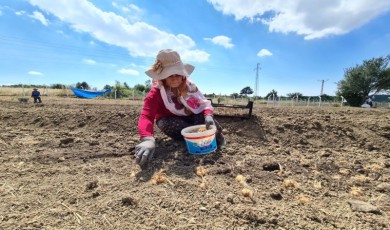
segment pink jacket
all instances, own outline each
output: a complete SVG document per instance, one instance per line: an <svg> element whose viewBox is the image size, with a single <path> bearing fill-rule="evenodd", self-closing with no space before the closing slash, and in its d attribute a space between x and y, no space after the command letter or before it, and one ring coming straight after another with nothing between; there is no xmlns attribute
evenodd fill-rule
<svg viewBox="0 0 390 230"><path fill-rule="evenodd" d="M149 136L153 136L154 128L154 124L155 120L159 120L161 118L171 116L176 116L165 107L163 100L160 93L160 89L153 87L149 92L145 98L144 101L143 109L142 109L138 124L138 130L141 138ZM213 111L207 109L203 111L203 115L212 114Z"/></svg>

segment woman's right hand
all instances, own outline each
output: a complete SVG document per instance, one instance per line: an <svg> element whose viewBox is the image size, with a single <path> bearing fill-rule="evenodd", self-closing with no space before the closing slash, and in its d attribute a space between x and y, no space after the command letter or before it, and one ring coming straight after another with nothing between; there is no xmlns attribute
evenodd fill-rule
<svg viewBox="0 0 390 230"><path fill-rule="evenodd" d="M135 151L136 163L142 166L146 163L152 159L154 154L156 145L155 144L155 139L152 137L145 137L141 139L141 143L139 144L135 147Z"/></svg>
<svg viewBox="0 0 390 230"><path fill-rule="evenodd" d="M205 121L206 129L210 129L208 128L212 125L215 126L215 121L214 123L213 115L209 114L205 116Z"/></svg>

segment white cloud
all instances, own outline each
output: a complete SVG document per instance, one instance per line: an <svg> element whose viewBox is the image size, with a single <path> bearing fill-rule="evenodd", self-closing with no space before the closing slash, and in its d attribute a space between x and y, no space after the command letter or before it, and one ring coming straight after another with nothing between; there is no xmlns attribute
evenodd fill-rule
<svg viewBox="0 0 390 230"><path fill-rule="evenodd" d="M135 70L131 69L123 69L125 68L118 70L118 73L122 74L135 75L139 75L139 72Z"/></svg>
<svg viewBox="0 0 390 230"><path fill-rule="evenodd" d="M25 11L16 11L15 14L19 16L26 14L25 13Z"/></svg>
<svg viewBox="0 0 390 230"><path fill-rule="evenodd" d="M320 38L332 35L338 35L347 33L367 23L371 20L390 9L390 1L386 0L332 0L324 1L302 0L287 0L283 1L277 0L232 0L228 1L222 0L208 0L216 9L226 15L233 15L236 20L248 19L251 21L259 21L268 26L270 31L275 32L287 33L292 32L304 36L306 40Z"/></svg>
<svg viewBox="0 0 390 230"><path fill-rule="evenodd" d="M1 10L0 11L0 16L2 16L2 14L3 14Z"/></svg>
<svg viewBox="0 0 390 230"><path fill-rule="evenodd" d="M232 48L234 46L231 42L231 38L230 38L226 36L220 35L221 36L216 36L212 38L205 38L205 40L209 40L213 43L217 45L224 46L222 47L228 48Z"/></svg>
<svg viewBox="0 0 390 230"><path fill-rule="evenodd" d="M272 56L273 55L269 50L265 49L261 49L257 54L257 56L262 57L268 56Z"/></svg>
<svg viewBox="0 0 390 230"><path fill-rule="evenodd" d="M122 6L115 2L112 3L112 4L115 8L119 9L124 12L127 13L132 13L139 14L143 12L141 8L140 9L137 5L133 4L129 4L128 6Z"/></svg>
<svg viewBox="0 0 390 230"><path fill-rule="evenodd" d="M35 19L41 22L43 25L48 26L49 22L48 24L48 21L42 13L37 11L34 11L32 15L29 15L30 17Z"/></svg>
<svg viewBox="0 0 390 230"><path fill-rule="evenodd" d="M95 61L91 59L83 59L82 62L86 64L92 65L96 64L96 61Z"/></svg>
<svg viewBox="0 0 390 230"><path fill-rule="evenodd" d="M151 25L141 21L131 23L125 18L112 12L105 12L95 6L92 2L85 0L59 0L55 1L49 0L28 0L31 4L38 7L46 12L54 15L62 21L70 25L75 31L88 33L96 39L100 41L108 44L126 48L132 56L155 57L158 51L167 47L177 50L189 61L207 61L209 56L207 52L195 48L195 43L190 37L181 34L175 35L161 30Z"/></svg>
<svg viewBox="0 0 390 230"><path fill-rule="evenodd" d="M210 55L207 52L199 50L180 50L180 57L184 60L189 60L197 62L207 62Z"/></svg>
<svg viewBox="0 0 390 230"><path fill-rule="evenodd" d="M143 10L136 5L132 4L126 5L121 5L115 2L113 2L112 5L121 12L122 12L124 17L131 22L136 22L142 20L139 18L141 18L144 12Z"/></svg>
<svg viewBox="0 0 390 230"><path fill-rule="evenodd" d="M31 75L37 76L41 76L44 75L40 72L36 71L29 71L28 74Z"/></svg>
<svg viewBox="0 0 390 230"><path fill-rule="evenodd" d="M132 11L134 11L138 13L141 13L142 11L139 7L133 4L130 4L129 7Z"/></svg>

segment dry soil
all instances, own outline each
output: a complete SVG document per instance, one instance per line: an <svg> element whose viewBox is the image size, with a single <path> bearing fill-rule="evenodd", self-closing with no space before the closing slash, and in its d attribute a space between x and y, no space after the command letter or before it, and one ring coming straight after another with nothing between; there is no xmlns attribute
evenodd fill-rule
<svg viewBox="0 0 390 230"><path fill-rule="evenodd" d="M135 164L133 155L134 147L138 142L137 122L141 106L141 102L103 100L57 99L43 98L43 104L19 103L16 98L0 98L0 229L386 229L390 229L390 162L390 110L341 107L325 108L255 106L254 115L250 120L237 117L216 117L223 127L228 143L226 147L206 155L192 155L187 153L184 143L174 142L156 129L157 147L154 161L142 170Z"/></svg>

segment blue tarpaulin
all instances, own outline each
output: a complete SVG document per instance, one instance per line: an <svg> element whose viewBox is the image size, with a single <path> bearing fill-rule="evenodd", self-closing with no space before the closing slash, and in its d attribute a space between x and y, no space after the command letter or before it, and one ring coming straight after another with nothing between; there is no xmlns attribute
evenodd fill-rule
<svg viewBox="0 0 390 230"><path fill-rule="evenodd" d="M75 88L71 88L71 89L76 96L82 98L89 98L87 99L95 98L99 96L101 96L106 93L108 93L112 90L111 89L107 89L104 91L93 91L83 90Z"/></svg>

